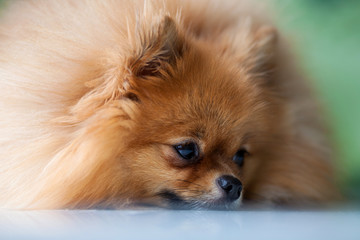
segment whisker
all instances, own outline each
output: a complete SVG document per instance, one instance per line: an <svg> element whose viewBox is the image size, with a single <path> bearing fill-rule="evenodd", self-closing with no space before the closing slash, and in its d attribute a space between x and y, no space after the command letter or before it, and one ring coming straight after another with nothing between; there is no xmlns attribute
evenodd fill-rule
<svg viewBox="0 0 360 240"><path fill-rule="evenodd" d="M191 184L193 184L200 187L204 187L201 185L188 180L181 179L177 179L174 181L178 181L185 182Z"/></svg>

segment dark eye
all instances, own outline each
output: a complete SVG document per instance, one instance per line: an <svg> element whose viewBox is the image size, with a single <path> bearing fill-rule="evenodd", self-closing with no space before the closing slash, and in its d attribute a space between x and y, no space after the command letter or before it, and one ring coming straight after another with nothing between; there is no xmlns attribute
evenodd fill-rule
<svg viewBox="0 0 360 240"><path fill-rule="evenodd" d="M196 143L192 142L185 142L187 143L182 143L174 146L174 147L178 153L183 159L188 160L196 160L199 156L198 147Z"/></svg>
<svg viewBox="0 0 360 240"><path fill-rule="evenodd" d="M236 154L233 156L233 160L238 166L242 166L244 163L245 155L249 153L245 150L243 149L239 149L241 150L238 150Z"/></svg>

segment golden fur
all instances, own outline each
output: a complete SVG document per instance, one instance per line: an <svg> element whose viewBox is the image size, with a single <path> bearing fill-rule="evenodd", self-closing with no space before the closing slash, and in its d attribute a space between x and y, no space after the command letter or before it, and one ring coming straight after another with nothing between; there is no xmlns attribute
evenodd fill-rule
<svg viewBox="0 0 360 240"><path fill-rule="evenodd" d="M331 152L320 116L305 81L296 68L284 42L269 19L249 0L218 1L214 0L154 0L150 1L136 0L80 0L12 2L1 18L0 31L0 207L18 209L120 207L141 203L169 206L158 194L165 189L172 190L183 199L191 201L193 207L212 207L219 196L214 183L215 178L224 174L237 176L243 183L243 201L281 204L328 203L338 198L334 182ZM187 139L193 139L201 146L202 158L198 164L182 167L172 145ZM240 147L246 147L249 153L242 168L231 161L232 157Z"/></svg>

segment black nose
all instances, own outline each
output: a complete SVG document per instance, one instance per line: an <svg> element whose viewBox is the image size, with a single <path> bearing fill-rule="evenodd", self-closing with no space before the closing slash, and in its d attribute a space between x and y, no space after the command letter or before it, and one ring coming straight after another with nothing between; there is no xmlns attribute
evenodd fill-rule
<svg viewBox="0 0 360 240"><path fill-rule="evenodd" d="M219 177L217 180L217 182L220 187L224 192L227 199L227 200L232 201L234 201L240 197L242 189L242 183L236 178L232 176L228 175L226 175Z"/></svg>

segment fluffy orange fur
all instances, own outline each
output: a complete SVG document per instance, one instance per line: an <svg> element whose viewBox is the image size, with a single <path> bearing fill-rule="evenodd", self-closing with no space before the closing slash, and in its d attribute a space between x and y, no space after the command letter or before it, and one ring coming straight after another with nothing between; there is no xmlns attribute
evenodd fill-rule
<svg viewBox="0 0 360 240"><path fill-rule="evenodd" d="M168 202L159 194L165 190L170 190L193 207L211 207L219 205L219 191L214 182L220 175L231 175L241 180L243 187L242 198L244 202L287 204L328 203L338 198L334 182L332 155L319 112L304 78L297 69L281 36L276 33L276 28L259 7L249 0L218 1L214 0L155 0L55 1L23 1L11 3L3 14L0 25L0 161L0 208L20 209L120 207L139 204L151 204L168 207ZM184 164L172 146L189 138L200 146L201 161L194 164ZM248 153L241 168L231 160L239 148L246 148ZM240 205L240 200L231 206L235 208Z"/></svg>

